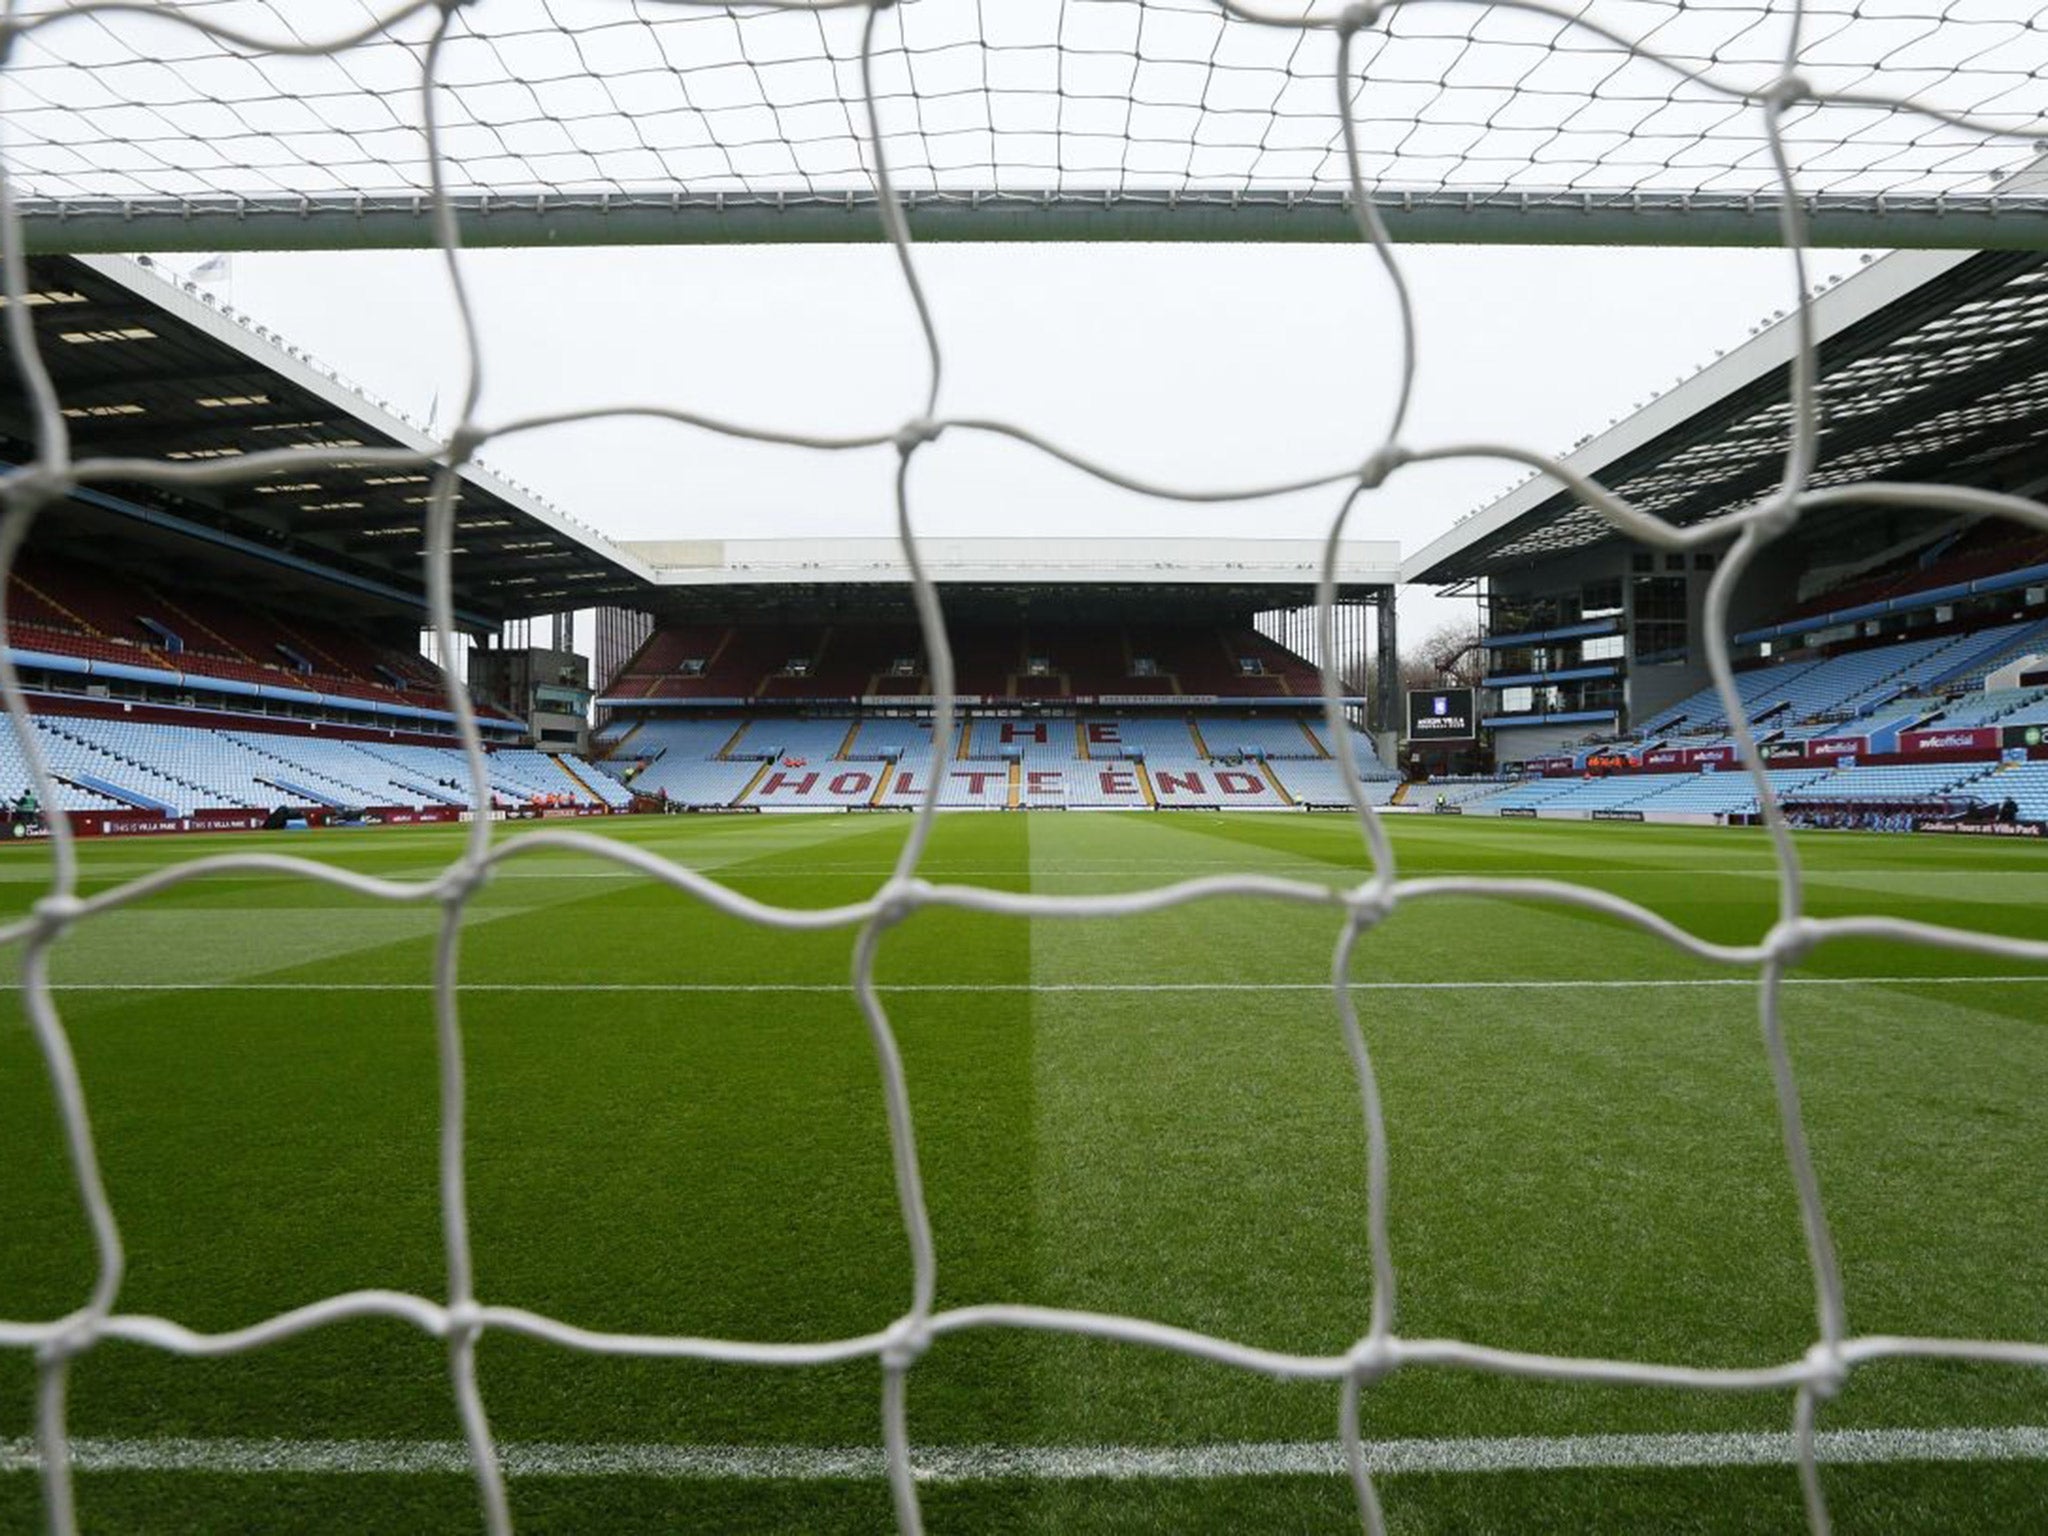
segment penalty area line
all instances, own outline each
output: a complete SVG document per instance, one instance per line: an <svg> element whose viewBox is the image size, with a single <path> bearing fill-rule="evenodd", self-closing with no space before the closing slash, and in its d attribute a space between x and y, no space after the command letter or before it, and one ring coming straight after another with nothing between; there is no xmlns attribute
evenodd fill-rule
<svg viewBox="0 0 2048 1536"><path fill-rule="evenodd" d="M1337 1442L1230 1442L1176 1446L1036 1446L997 1444L918 1447L911 1453L915 1477L932 1483L1016 1480L1205 1480L1254 1476L1342 1476L1346 1468ZM1711 1468L1789 1466L1797 1461L1793 1437L1785 1432L1729 1432L1367 1441L1367 1465L1376 1474ZM73 1464L81 1472L279 1474L469 1474L472 1462L462 1441L74 1437L69 1443ZM620 1476L676 1480L734 1481L880 1479L886 1470L880 1447L843 1447L511 1442L496 1447L505 1474L522 1478ZM2048 1425L1991 1428L1832 1430L1816 1435L1817 1459L1826 1464L2048 1461ZM0 1473L35 1471L40 1463L32 1438L0 1439Z"/></svg>

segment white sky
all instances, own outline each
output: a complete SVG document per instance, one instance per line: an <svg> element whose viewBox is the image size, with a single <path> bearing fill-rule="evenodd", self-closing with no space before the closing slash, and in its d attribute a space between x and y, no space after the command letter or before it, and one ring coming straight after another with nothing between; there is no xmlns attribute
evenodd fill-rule
<svg viewBox="0 0 2048 1536"><path fill-rule="evenodd" d="M1197 487L1278 480L1356 462L1380 442L1398 378L1390 287L1370 253L1356 246L949 246L919 248L947 364L940 414L1001 416L1124 469ZM485 424L539 410L658 402L812 432L892 429L919 411L924 350L890 252L879 246L474 251L464 257L482 333ZM1791 302L1790 262L1777 251L1420 247L1402 253L1418 307L1421 364L1408 444L1500 439L1558 452L1674 383ZM485 458L614 539L891 534L891 452L831 455L742 444L671 425L614 421L493 441ZM462 377L460 341L437 258L417 252L236 256L226 286L235 305L414 417L450 424ZM1024 448L957 436L921 455L912 494L919 531L938 534L1315 536L1325 531L1341 497L1328 493L1223 507L1154 502L1104 486ZM1410 553L1521 477L1514 465L1478 461L1404 470L1360 507L1352 535L1395 539ZM1403 594L1402 626L1411 639L1463 609L1416 588ZM1855 266L1854 253L1821 252L1815 278Z"/></svg>

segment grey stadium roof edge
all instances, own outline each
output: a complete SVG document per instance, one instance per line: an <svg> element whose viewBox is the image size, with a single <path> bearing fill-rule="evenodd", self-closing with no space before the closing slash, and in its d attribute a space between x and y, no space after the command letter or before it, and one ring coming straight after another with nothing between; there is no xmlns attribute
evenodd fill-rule
<svg viewBox="0 0 2048 1536"><path fill-rule="evenodd" d="M1886 254L1814 298L1822 433L1815 488L1866 480L1938 480L2022 494L2038 494L2048 476L2048 253L1903 251ZM1789 368L1799 340L1792 316L1772 320L1681 384L1573 449L1565 461L1643 509L1681 527L1708 521L1748 505L1778 482L1789 428ZM1597 514L1547 476L1534 476L1463 520L1402 564L1403 581L1447 586L1535 559L1619 537Z"/></svg>
<svg viewBox="0 0 2048 1536"><path fill-rule="evenodd" d="M74 458L138 458L192 466L277 449L399 449L430 455L441 445L427 432L196 285L176 280L144 258L43 256L29 259L27 302L35 314L39 350L65 415ZM381 609L423 606L422 526L430 480L427 470L368 463L248 477L172 492L141 481L96 483L74 493L61 519L45 516L36 537L100 558L197 556L272 596L302 593L310 583L341 604ZM647 568L534 493L474 463L464 466L457 526L459 620L473 627L620 599L645 587ZM11 353L0 403L0 456L17 465L33 455L34 427Z"/></svg>

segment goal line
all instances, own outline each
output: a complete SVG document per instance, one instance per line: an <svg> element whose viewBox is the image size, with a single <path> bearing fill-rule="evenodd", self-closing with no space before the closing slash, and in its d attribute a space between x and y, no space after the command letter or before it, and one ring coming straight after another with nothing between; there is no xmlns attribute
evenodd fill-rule
<svg viewBox="0 0 2048 1536"><path fill-rule="evenodd" d="M1203 1481L1247 1477L1339 1477L1345 1475L1344 1449L1338 1442L1277 1441L1179 1445L923 1445L913 1455L913 1476L922 1484L1103 1480ZM1678 1432L1672 1433L1370 1440L1363 1451L1374 1475L1772 1467L1794 1465L1799 1447L1785 1432ZM460 1441L350 1440L238 1437L78 1437L71 1444L76 1466L83 1472L207 1473L237 1475L468 1475L469 1450ZM882 1450L859 1446L549 1443L508 1441L499 1446L504 1470L512 1478L629 1477L682 1481L873 1481L886 1475ZM1816 1458L1829 1465L2048 1461L2048 1425L1966 1428L1833 1430L1816 1436ZM0 1440L0 1473L34 1471L40 1465L32 1439Z"/></svg>

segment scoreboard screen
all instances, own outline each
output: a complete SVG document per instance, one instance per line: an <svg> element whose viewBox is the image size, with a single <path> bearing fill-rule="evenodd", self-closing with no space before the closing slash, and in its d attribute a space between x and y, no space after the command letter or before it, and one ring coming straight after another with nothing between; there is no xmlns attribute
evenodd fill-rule
<svg viewBox="0 0 2048 1536"><path fill-rule="evenodd" d="M1411 690L1408 694L1408 738L1411 744L1467 742L1476 739L1477 727L1475 690L1465 687L1430 690Z"/></svg>

